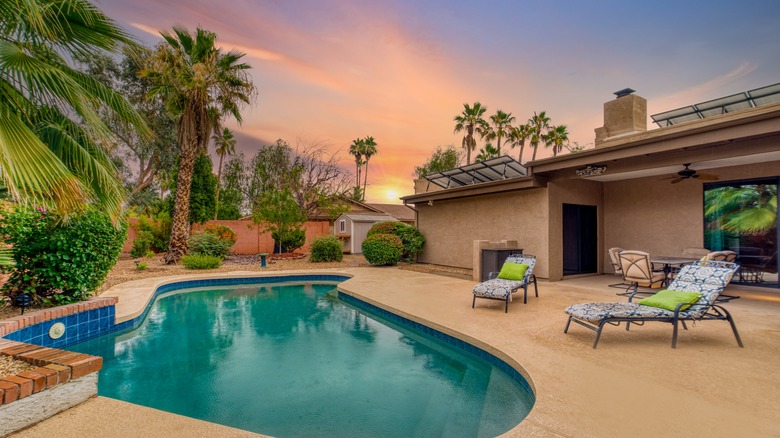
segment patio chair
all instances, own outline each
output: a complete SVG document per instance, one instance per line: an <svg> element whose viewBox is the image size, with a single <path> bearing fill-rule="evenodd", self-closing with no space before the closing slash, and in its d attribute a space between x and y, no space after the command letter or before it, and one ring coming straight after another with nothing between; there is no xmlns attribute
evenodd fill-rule
<svg viewBox="0 0 780 438"><path fill-rule="evenodd" d="M652 287L656 285L662 285L666 280L666 272L653 270L650 255L646 252L630 250L624 250L619 253L618 256L623 274L624 282L629 284L625 292L619 293L618 295L625 296L637 292L640 284L647 287ZM647 292L638 292L641 293L649 293Z"/></svg>
<svg viewBox="0 0 780 438"><path fill-rule="evenodd" d="M716 251L708 253L706 257L708 261L709 260L718 261L735 262L737 257L737 253L733 251L727 250L723 251Z"/></svg>
<svg viewBox="0 0 780 438"><path fill-rule="evenodd" d="M505 272L505 268L510 268L506 264L526 265L527 267L520 280L513 279L501 278L500 273L492 272L489 273L489 280L480 283L475 286L473 290L473 295L472 308L475 307L476 298L481 298L495 300L501 300L505 302L505 313L508 313L508 305L512 298L512 294L522 287L524 291L523 302L527 304L527 296L529 284L533 284L536 298L538 295L538 290L536 278L533 272L535 266L536 258L534 255L526 254L515 254L508 257L501 272Z"/></svg>
<svg viewBox="0 0 780 438"><path fill-rule="evenodd" d="M740 265L733 263L713 261L704 261L684 266L680 271L675 281L670 284L668 290L657 293L690 300L675 305L673 310L646 305L632 301L636 293L629 297L628 302L576 304L569 307L564 311L569 317L563 333L567 333L572 321L597 333L592 347L597 348L602 330L606 324L618 326L624 321L628 332L630 324L642 325L646 322L651 321L670 323L673 327L672 348L676 348L679 323L687 330L686 321L725 320L730 324L739 347L744 347L732 317L728 311L719 304L719 297ZM688 296L688 292L695 292L697 295ZM697 299L693 304L689 304L693 299ZM685 309L686 303L691 306Z"/></svg>
<svg viewBox="0 0 780 438"><path fill-rule="evenodd" d="M623 251L623 248L617 247L613 247L608 250L608 254L610 258L610 262L614 270L614 274L619 277L623 278L623 272L618 255L619 253ZM611 287L627 288L628 284L624 282L607 285Z"/></svg>

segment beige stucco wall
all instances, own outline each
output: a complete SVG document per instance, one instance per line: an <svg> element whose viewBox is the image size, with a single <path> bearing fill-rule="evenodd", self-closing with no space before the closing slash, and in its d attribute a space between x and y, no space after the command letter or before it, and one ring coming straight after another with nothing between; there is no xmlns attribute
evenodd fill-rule
<svg viewBox="0 0 780 438"><path fill-rule="evenodd" d="M603 187L601 183L584 180L563 180L559 181L551 181L548 186L549 196L549 279L553 281L563 279L563 234L562 230L563 216L563 204L571 204L597 206L599 243L598 248L599 255L603 252L603 234L604 226L603 219L604 215L603 194ZM600 273L603 266L600 262L598 268Z"/></svg>
<svg viewBox="0 0 780 438"><path fill-rule="evenodd" d="M703 181L696 179L688 179L676 184L670 184L670 180L658 176L637 179L609 182L604 183L604 234L602 256L602 266L607 266L606 272L610 271L606 249L613 247L646 251L654 255L680 255L684 248L703 247ZM780 175L780 161L719 169L710 169L700 172L718 175L721 182L751 178L769 177Z"/></svg>
<svg viewBox="0 0 780 438"><path fill-rule="evenodd" d="M537 255L538 261L535 273L542 278L548 278L548 227L547 189L538 188L507 193L465 198L448 201L435 201L433 207L426 204L419 204L415 206L418 210L418 227L427 240L424 250L419 259L422 262L472 269L472 252L474 240L498 241L503 240L517 240L525 253Z"/></svg>

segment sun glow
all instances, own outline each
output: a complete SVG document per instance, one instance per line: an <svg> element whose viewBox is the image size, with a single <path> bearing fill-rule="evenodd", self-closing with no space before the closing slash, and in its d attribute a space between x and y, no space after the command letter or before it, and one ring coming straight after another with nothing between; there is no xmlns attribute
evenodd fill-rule
<svg viewBox="0 0 780 438"><path fill-rule="evenodd" d="M388 201L392 201L393 203L397 203L400 196L398 192L399 191L397 191L393 189L387 189L385 193L385 199Z"/></svg>

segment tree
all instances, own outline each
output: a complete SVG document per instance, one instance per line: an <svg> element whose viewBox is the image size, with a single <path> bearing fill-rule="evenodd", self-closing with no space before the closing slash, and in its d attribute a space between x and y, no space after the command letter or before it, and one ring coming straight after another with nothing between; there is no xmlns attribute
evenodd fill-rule
<svg viewBox="0 0 780 438"><path fill-rule="evenodd" d="M377 154L376 142L372 136L367 136L363 141L363 145L362 154L365 159L364 164L365 170L363 187L362 192L362 199L360 200L365 200L367 181L368 169L369 161L373 155Z"/></svg>
<svg viewBox="0 0 780 438"><path fill-rule="evenodd" d="M488 108L482 106L480 102L476 102L470 107L467 103L463 103L464 111L453 119L456 123L454 130L455 133L466 131L462 141L462 147L466 150L467 158L467 164L471 164L471 152L476 150L476 141L473 134L477 134L483 138L489 127L488 124L482 117Z"/></svg>
<svg viewBox="0 0 780 438"><path fill-rule="evenodd" d="M568 131L566 125L560 125L556 126L551 126L547 134L544 138L546 147L552 147L554 156L557 156L558 153L562 151L564 144L568 143Z"/></svg>
<svg viewBox="0 0 780 438"><path fill-rule="evenodd" d="M67 60L93 56L103 51L116 52L121 44L133 44L131 37L96 7L84 0L7 0L0 3L0 124L0 164L3 181L12 197L41 205L53 205L65 213L79 209L93 200L114 219L119 216L125 196L115 168L102 146L111 139L111 133L99 116L95 106L107 108L117 117L132 125L144 137L151 133L141 117L123 97L90 76L71 67Z"/></svg>
<svg viewBox="0 0 780 438"><path fill-rule="evenodd" d="M364 139L359 138L354 140L350 146L349 150L349 154L355 158L356 172L356 183L353 195L353 199L359 201L362 199L360 183L361 179L361 169L364 163L362 159L363 155L364 147Z"/></svg>
<svg viewBox="0 0 780 438"><path fill-rule="evenodd" d="M484 138L488 140L496 140L497 142L496 146L497 156L501 156L501 145L502 139L509 137L512 130L512 124L515 120L515 117L510 113L506 113L501 110L497 110L496 114L490 116L490 120L493 126L486 131Z"/></svg>
<svg viewBox="0 0 780 438"><path fill-rule="evenodd" d="M216 151L220 158L218 168L215 204L216 202L215 215L214 219L218 219L219 207L219 197L221 184L223 160L225 155L231 155L235 154L235 148L237 141L232 133L228 128L224 128L222 132L214 135L214 140Z"/></svg>
<svg viewBox="0 0 780 438"><path fill-rule="evenodd" d="M440 146L438 146L431 156L423 165L415 167L415 176L419 179L424 177L427 175L455 168L459 166L461 161L461 156L454 146L455 145L449 145L444 149Z"/></svg>
<svg viewBox="0 0 780 438"><path fill-rule="evenodd" d="M493 147L490 143L486 143L485 147L479 151L479 154L475 158L475 162L480 162L499 157L499 150Z"/></svg>
<svg viewBox="0 0 780 438"><path fill-rule="evenodd" d="M550 118L546 117L546 112L543 111L539 113L534 112L534 115L529 119L528 123L531 132L530 139L530 143L533 149L532 161L535 161L539 144L539 143L544 141L544 137L549 129Z"/></svg>
<svg viewBox="0 0 780 438"><path fill-rule="evenodd" d="M221 201L218 206L217 219L228 220L238 220L244 213L252 210L244 207L244 183L246 179L245 173L244 154L239 154L228 161L225 165L222 184L221 195Z"/></svg>
<svg viewBox="0 0 780 438"><path fill-rule="evenodd" d="M176 116L177 136L180 147L179 168L171 237L168 251L164 259L167 264L175 263L186 253L189 230L189 193L196 156L207 148L213 127L221 117L230 115L240 124L242 120L239 108L240 104L248 104L254 92L254 87L247 72L250 66L240 61L244 54L234 51L223 53L215 44L216 34L198 27L194 35L182 27L173 27L173 34L162 32L165 42L159 45L142 73L152 81L151 96L162 96L169 111Z"/></svg>
<svg viewBox="0 0 780 438"><path fill-rule="evenodd" d="M152 84L148 78L138 77L147 59L153 55L148 48L124 46L121 64L117 63L112 57L103 55L92 56L80 61L84 64L86 73L125 96L132 105L143 117L154 133L152 137L140 135L137 129L105 108L99 108L98 113L113 135L114 141L108 145L110 155L121 172L125 186L129 192L128 205L146 206L152 199L153 194L145 191L155 184L162 186L162 178L175 167L178 151L175 122L166 110L161 98L149 99L148 94Z"/></svg>
<svg viewBox="0 0 780 438"><path fill-rule="evenodd" d="M255 203L253 215L253 222L261 226L261 232L266 232L270 231L274 236L280 252L282 251L282 242L286 241L297 232L301 232L303 223L308 219L305 214L300 208L289 190L286 189L282 190L271 190L263 194Z"/></svg>
<svg viewBox="0 0 780 438"><path fill-rule="evenodd" d="M509 140L512 142L510 147L514 148L518 146L520 147L520 151L518 157L518 161L522 164L522 160L525 144L525 143L531 135L531 129L529 125L525 124L521 124L510 131Z"/></svg>

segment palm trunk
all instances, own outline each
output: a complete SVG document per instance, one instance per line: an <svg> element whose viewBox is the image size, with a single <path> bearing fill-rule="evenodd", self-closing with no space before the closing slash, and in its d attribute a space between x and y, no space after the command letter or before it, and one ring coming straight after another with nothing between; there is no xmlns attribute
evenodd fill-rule
<svg viewBox="0 0 780 438"><path fill-rule="evenodd" d="M363 188L361 195L362 196L362 200L365 201L365 197L367 182L368 165L369 159L367 159L365 163L365 170Z"/></svg>
<svg viewBox="0 0 780 438"><path fill-rule="evenodd" d="M497 136L497 148L496 148L498 156L500 157L501 155L501 135Z"/></svg>
<svg viewBox="0 0 780 438"><path fill-rule="evenodd" d="M522 165L522 158L524 150L524 142L525 141L521 142L520 147L519 160L518 160Z"/></svg>
<svg viewBox="0 0 780 438"><path fill-rule="evenodd" d="M223 162L224 154L220 154L220 158L218 170L218 183L216 188L215 211L215 215L214 219L216 220L218 219L219 203L219 199L221 184L221 175Z"/></svg>
<svg viewBox="0 0 780 438"><path fill-rule="evenodd" d="M537 153L538 148L538 144L536 144L532 143L533 149L534 149L532 157L532 161L536 161L535 160Z"/></svg>
<svg viewBox="0 0 780 438"><path fill-rule="evenodd" d="M189 122L189 130L183 129L194 135L179 135L182 140L178 175L170 241L168 247L168 251L163 259L166 264L175 264L186 254L188 247L187 242L190 230L189 213L191 187L197 147L196 138L194 134L196 124L193 116L188 117L186 111L182 118L191 120L181 120L182 125Z"/></svg>

